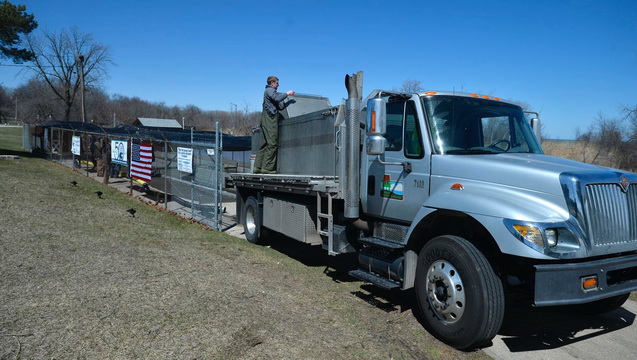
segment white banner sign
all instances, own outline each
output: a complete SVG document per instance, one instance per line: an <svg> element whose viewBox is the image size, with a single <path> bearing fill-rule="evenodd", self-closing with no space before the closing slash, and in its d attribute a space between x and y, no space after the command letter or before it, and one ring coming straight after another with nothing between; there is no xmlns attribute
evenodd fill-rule
<svg viewBox="0 0 637 360"><path fill-rule="evenodd" d="M72 154L77 155L81 155L81 143L80 136L73 136L72 139Z"/></svg>
<svg viewBox="0 0 637 360"><path fill-rule="evenodd" d="M193 148L186 148L178 147L177 157L178 163L178 170L183 172L192 173L192 166Z"/></svg>
<svg viewBox="0 0 637 360"><path fill-rule="evenodd" d="M127 155L128 147L128 141L121 139L111 139L111 162L113 163L128 166L128 153Z"/></svg>

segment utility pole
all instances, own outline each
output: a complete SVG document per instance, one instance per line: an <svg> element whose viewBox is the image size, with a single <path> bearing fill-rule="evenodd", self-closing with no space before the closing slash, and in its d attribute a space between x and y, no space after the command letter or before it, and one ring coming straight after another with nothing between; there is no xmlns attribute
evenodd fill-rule
<svg viewBox="0 0 637 360"><path fill-rule="evenodd" d="M83 71L84 69L84 62L85 58L82 54L78 54L76 57L76 61L78 61L79 65L78 74L80 79L81 95L81 106L82 118L82 122L86 122L85 101L84 96L85 98L84 77Z"/></svg>
<svg viewBox="0 0 637 360"><path fill-rule="evenodd" d="M236 129L238 126L238 115L237 104L231 103L231 119L233 126L232 128ZM234 134L234 130L230 130L229 134ZM232 111L232 107L234 107L234 112Z"/></svg>
<svg viewBox="0 0 637 360"><path fill-rule="evenodd" d="M18 97L19 96L15 95L15 121L18 122Z"/></svg>

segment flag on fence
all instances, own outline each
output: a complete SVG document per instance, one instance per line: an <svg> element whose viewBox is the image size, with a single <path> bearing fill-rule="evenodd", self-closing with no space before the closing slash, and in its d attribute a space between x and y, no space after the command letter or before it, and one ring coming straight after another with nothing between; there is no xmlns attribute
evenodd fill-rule
<svg viewBox="0 0 637 360"><path fill-rule="evenodd" d="M149 142L143 142L133 141L132 144L131 165L130 169L132 178L142 180L146 182L151 182L152 164L153 157L152 148L152 144Z"/></svg>

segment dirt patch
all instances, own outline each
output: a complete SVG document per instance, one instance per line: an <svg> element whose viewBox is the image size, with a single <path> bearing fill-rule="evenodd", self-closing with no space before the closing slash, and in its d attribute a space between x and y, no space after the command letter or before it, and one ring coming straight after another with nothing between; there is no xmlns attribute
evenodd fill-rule
<svg viewBox="0 0 637 360"><path fill-rule="evenodd" d="M0 359L66 358L227 359L461 359L488 358L483 352L462 353L443 345L428 334L413 316L410 305L401 294L379 290L346 276L352 259L328 257L322 250L281 238L268 247L255 246L244 240L185 221L63 167L39 159L23 158L15 161L0 162L0 287ZM127 210L131 208L138 210L133 218ZM101 199L95 195L96 190L104 192Z"/></svg>

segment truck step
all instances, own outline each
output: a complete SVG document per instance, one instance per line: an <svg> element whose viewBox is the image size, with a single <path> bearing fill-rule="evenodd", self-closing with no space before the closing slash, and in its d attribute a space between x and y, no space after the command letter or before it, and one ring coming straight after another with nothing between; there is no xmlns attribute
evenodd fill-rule
<svg viewBox="0 0 637 360"><path fill-rule="evenodd" d="M366 244L378 247L386 248L391 249L400 249L404 248L404 245L389 241L380 238L374 237L363 237L359 239L359 241Z"/></svg>
<svg viewBox="0 0 637 360"><path fill-rule="evenodd" d="M348 272L350 273L348 274L363 281L368 282L385 289L389 290L399 288L400 284L396 282L379 276L365 271L360 269Z"/></svg>

